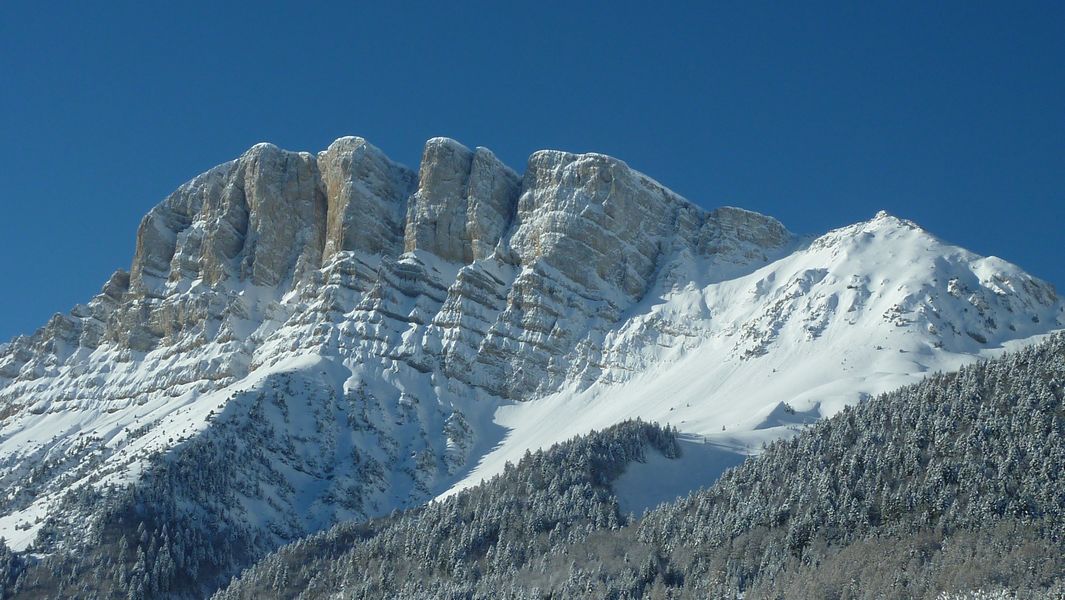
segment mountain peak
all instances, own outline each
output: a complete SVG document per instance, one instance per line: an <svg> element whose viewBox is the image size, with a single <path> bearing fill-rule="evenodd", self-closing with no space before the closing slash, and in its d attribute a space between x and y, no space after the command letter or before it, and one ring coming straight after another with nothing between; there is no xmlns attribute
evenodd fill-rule
<svg viewBox="0 0 1065 600"><path fill-rule="evenodd" d="M884 210L879 210L873 218L866 222L873 225L892 227L899 227L923 231L924 229L913 221L899 217Z"/></svg>
<svg viewBox="0 0 1065 600"><path fill-rule="evenodd" d="M471 152L469 148L460 142L452 138L443 136L428 138L424 145L426 149L432 148L435 149L446 147L451 149L456 152L467 154Z"/></svg>
<svg viewBox="0 0 1065 600"><path fill-rule="evenodd" d="M244 154L259 152L273 152L283 150L271 142L264 141L253 144Z"/></svg>
<svg viewBox="0 0 1065 600"><path fill-rule="evenodd" d="M483 147L472 149L444 137L427 140L417 171L394 162L363 138L344 136L317 154L288 152L264 143L182 185L143 218L130 273L117 272L91 301L0 348L0 481L14 493L0 499L0 535L22 550L39 539L41 553L76 544L93 509L77 502L90 497L108 503L115 489L171 481L162 469L212 462L211 493L238 500L220 511L201 502L205 489L148 490L142 497L169 498L195 522L249 533L266 550L342 519L361 519L422 502L457 485L458 479L506 464L494 460L556 441L550 437L609 425L622 414L668 420L692 434L786 435L790 411L775 409L783 400L810 419L916 374L974 359L980 352L1059 327L1060 300L1023 272L920 236L880 228L908 223L886 215L825 236L832 244L800 243L777 219L731 206L705 211L619 160L603 155L540 150L520 176Z"/></svg>

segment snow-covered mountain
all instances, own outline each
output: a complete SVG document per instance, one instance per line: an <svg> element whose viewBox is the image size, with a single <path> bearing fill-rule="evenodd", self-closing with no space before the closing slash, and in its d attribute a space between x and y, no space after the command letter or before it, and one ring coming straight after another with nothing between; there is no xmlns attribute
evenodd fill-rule
<svg viewBox="0 0 1065 600"><path fill-rule="evenodd" d="M140 226L131 270L116 272L95 299L0 348L0 533L13 548L48 552L83 544L102 518L159 504L169 517L219 530L249 546L245 560L342 519L361 519L417 504L475 483L531 449L636 416L663 421L740 456L865 397L1030 341L1065 325L1065 305L1050 286L1002 259L978 257L887 213L815 238L796 237L770 217L731 207L705 211L615 159L603 155L537 151L519 176L482 147L472 151L444 137L428 140L418 173L395 163L361 138L341 138L319 154L286 152L266 143L189 181L149 212Z"/></svg>

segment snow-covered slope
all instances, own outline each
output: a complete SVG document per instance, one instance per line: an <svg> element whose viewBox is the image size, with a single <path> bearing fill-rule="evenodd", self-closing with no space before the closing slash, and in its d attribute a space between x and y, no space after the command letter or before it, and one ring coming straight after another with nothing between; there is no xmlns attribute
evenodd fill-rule
<svg viewBox="0 0 1065 600"><path fill-rule="evenodd" d="M497 412L495 421L508 429L507 437L451 493L498 473L507 461L515 462L528 447L544 447L624 419L635 418L667 423L718 448L742 454L758 453L763 443L776 439L820 418L833 415L844 406L915 381L929 372L954 370L973 360L992 357L1011 347L1030 343L1062 324L1062 306L1051 289L1002 259L981 257L945 243L912 223L881 212L874 218L799 244L791 253L749 273L717 282L711 266L693 260L678 265L690 284L657 293L610 337L610 353L637 353L644 367L624 381L601 381L587 387L572 384L537 400L503 406ZM685 331L675 344L645 344L641 331ZM702 473L691 482L693 488L706 484Z"/></svg>
<svg viewBox="0 0 1065 600"><path fill-rule="evenodd" d="M730 207L705 212L614 158L549 151L535 153L520 177L484 149L471 150L443 137L428 141L418 173L394 163L363 139L344 137L319 154L285 152L265 143L185 184L144 218L130 272L117 272L93 301L0 349L0 532L14 548L46 552L83 543L95 523L127 506L142 511L166 502L166 512L225 532L251 546L249 557L341 519L362 519L429 500L490 476L524 451L635 416L670 422L692 440L708 440L724 452L752 453L765 441L877 392L995 353L1063 326L1063 304L1050 287L1006 262L951 247L911 223L885 215L811 239L799 239L770 217ZM734 462L715 449L715 465Z"/></svg>

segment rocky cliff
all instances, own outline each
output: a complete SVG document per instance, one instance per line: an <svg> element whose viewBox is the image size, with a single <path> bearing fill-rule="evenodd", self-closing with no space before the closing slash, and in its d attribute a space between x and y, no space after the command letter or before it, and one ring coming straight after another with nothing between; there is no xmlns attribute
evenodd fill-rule
<svg viewBox="0 0 1065 600"><path fill-rule="evenodd" d="M482 147L472 151L445 137L428 140L418 174L393 162L362 138L341 138L316 156L258 143L241 157L194 178L149 212L139 227L132 267L116 273L96 298L66 315L58 315L34 336L16 339L0 359L1 398L12 401L11 393L40 378L84 376L63 367L84 363L85 354L104 348L123 362L151 359L173 367L195 349L217 345L217 360L204 371L182 375L169 367L160 384L175 385L207 378L222 383L246 375L258 351L285 322L314 320L313 311L369 312L362 322L403 330L414 324L423 343L377 348L375 354L400 357L507 397L526 399L551 390L569 376L595 380L601 335L651 290L662 267L681 254L741 263L765 261L794 240L776 220L736 208L704 211L612 157L545 151L533 154L522 178ZM100 385L94 393L80 388L78 394L103 399L114 396L114 385ZM320 335L300 341L307 350L325 341ZM473 362L488 369L484 378L471 375Z"/></svg>

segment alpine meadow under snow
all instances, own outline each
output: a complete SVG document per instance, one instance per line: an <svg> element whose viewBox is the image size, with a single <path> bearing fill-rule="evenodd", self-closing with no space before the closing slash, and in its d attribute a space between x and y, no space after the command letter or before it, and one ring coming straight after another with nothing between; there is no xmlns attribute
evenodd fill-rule
<svg viewBox="0 0 1065 600"><path fill-rule="evenodd" d="M365 140L349 136L316 154L289 152L264 143L184 184L143 218L130 271L116 271L97 296L0 350L0 597L205 597L225 587L244 569L269 556L222 597L289 593L316 578L289 563L313 558L322 570L320 595L483 596L513 575L513 597L637 597L662 593L799 595L811 581L863 598L829 574L873 552L929 547L928 562L893 565L913 575L886 597L930 597L936 590L1051 589L1053 572L946 585L928 565L958 559L949 544L971 549L1016 533L1033 547L987 551L1004 560L1060 546L1060 500L1052 473L1041 497L1038 478L1021 486L987 470L1028 460L1061 430L1060 337L999 362L929 379L1037 342L1065 325L1065 304L1052 287L1000 258L978 256L940 240L916 224L887 214L815 237L796 236L771 217L731 207L705 211L615 159L596 154L537 151L519 176L488 151L439 137L428 141L417 173L394 162ZM965 460L927 480L930 459L960 460L942 445L968 432L999 442L979 469ZM954 384L1027 358L1041 366L976 398L952 396ZM538 552L607 552L613 546L632 545L635 556L574 565L539 561ZM933 440L915 441L922 428L949 422L933 400L965 414ZM920 417L880 433L883 407L894 403ZM833 423L856 428L829 451L813 442ZM726 469L742 464L714 487L634 521L630 517L714 483ZM361 565L387 572L393 562L421 579L411 587ZM745 508L720 500L736 489L760 490ZM824 473L838 472L840 489L810 491ZM1059 465L1059 448L1049 443L1039 465ZM1010 417L1008 402L1031 407L1032 414ZM967 468L975 478L964 491L954 479ZM994 415L959 403L985 399ZM911 469L879 473L868 461ZM956 495L929 499L935 484ZM453 519L478 526L448 530ZM1010 508L1023 499L1036 513ZM528 454L576 438L546 453Z"/></svg>

